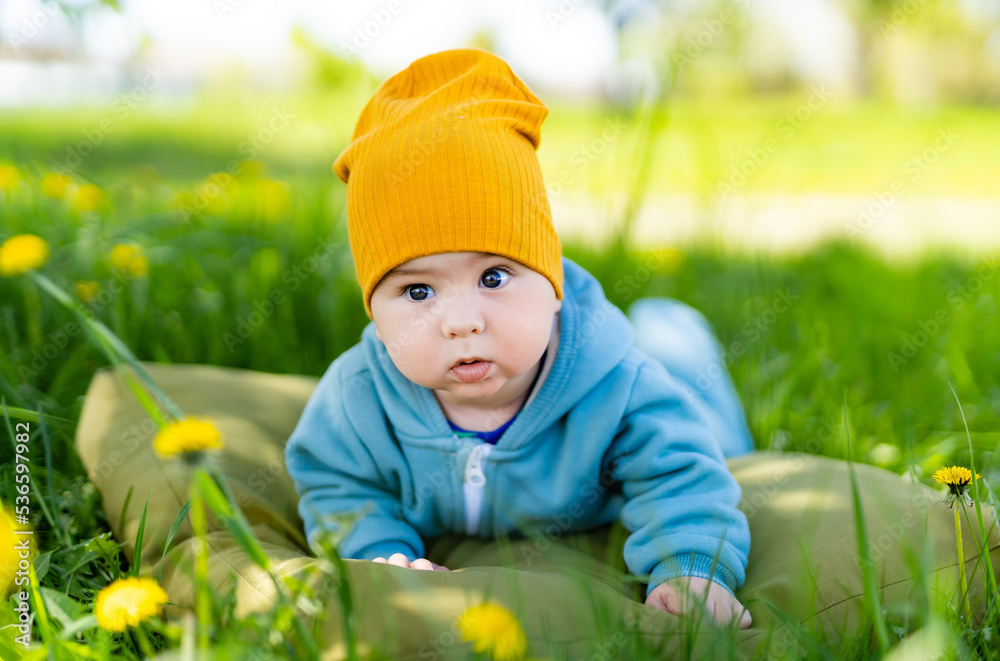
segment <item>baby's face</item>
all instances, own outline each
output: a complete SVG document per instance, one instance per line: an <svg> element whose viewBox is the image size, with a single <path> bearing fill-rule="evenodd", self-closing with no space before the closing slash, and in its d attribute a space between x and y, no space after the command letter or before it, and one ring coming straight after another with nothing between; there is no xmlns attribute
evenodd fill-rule
<svg viewBox="0 0 1000 661"><path fill-rule="evenodd" d="M481 406L500 405L524 393L530 385L553 328L554 316L562 307L548 278L513 260L485 253L458 252L436 254L411 260L390 271L373 291L370 304L378 338L384 343L396 367L411 381L433 390L453 404Z"/></svg>

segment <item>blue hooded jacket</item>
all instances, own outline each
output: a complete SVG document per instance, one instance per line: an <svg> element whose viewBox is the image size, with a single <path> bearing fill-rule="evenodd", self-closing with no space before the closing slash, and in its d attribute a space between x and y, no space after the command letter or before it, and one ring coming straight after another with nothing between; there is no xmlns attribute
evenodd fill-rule
<svg viewBox="0 0 1000 661"><path fill-rule="evenodd" d="M737 507L741 493L709 428L663 366L634 347L632 327L622 312L607 301L597 280L570 260L563 258L565 280L558 349L548 375L495 445L453 433L432 391L407 379L397 369L371 323L364 329L361 342L338 357L321 379L286 447L286 463L301 498L299 508L311 546L324 527L336 530L348 513L359 514L349 528L341 529L338 550L342 557L369 560L401 552L412 561L424 555L423 538L454 531L483 537L580 531L606 524L618 517L630 532L624 547L625 564L634 575L649 575L649 591L670 577L695 576L712 580L735 592L744 582L750 540L747 519Z"/></svg>

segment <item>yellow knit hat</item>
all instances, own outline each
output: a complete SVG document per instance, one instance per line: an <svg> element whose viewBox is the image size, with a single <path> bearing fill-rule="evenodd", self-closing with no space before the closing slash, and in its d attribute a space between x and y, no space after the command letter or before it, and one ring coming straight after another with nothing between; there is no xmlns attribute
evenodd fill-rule
<svg viewBox="0 0 1000 661"><path fill-rule="evenodd" d="M562 299L561 245L553 226L548 198L535 151L540 143L540 128L549 111L501 58L481 49L456 49L425 56L383 83L361 113L350 144L337 158L332 168L347 185L347 214L350 245L369 318L371 294L386 272L409 260L436 253L468 251L494 253L517 261L549 278L558 299Z"/></svg>

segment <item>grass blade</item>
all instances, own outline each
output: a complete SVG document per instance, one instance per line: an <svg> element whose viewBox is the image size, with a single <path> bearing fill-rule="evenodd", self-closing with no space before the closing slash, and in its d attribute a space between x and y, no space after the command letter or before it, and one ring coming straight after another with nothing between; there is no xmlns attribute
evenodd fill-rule
<svg viewBox="0 0 1000 661"><path fill-rule="evenodd" d="M0 403L0 407L13 419L36 423L40 423L39 413L28 409L1 404ZM56 422L63 425L74 427L77 423L71 420L50 415L46 415L46 422Z"/></svg>
<svg viewBox="0 0 1000 661"><path fill-rule="evenodd" d="M198 475L202 494L208 507L214 512L240 545L257 565L266 570L270 568L270 562L240 511L234 509L217 484L215 477L202 470Z"/></svg>
<svg viewBox="0 0 1000 661"><path fill-rule="evenodd" d="M875 629L880 651L883 656L888 652L890 646L888 631L883 617L879 592L867 541L867 529L851 452L851 443L848 416L847 398L845 393L843 408L844 427L846 436L848 469L854 513L856 536L866 598Z"/></svg>
<svg viewBox="0 0 1000 661"><path fill-rule="evenodd" d="M981 542L977 546L980 558L985 560L984 564L987 577L993 594L997 592L997 582L989 556L988 544L989 536L986 531L982 514L978 484L979 480L973 479L972 484L973 497ZM971 472L975 477L976 471L973 447L967 421L960 401L954 387L948 382L959 408L967 436L969 451Z"/></svg>
<svg viewBox="0 0 1000 661"><path fill-rule="evenodd" d="M59 640L72 640L78 634L97 627L97 621L95 616L91 614L82 617L63 629L59 635Z"/></svg>
<svg viewBox="0 0 1000 661"><path fill-rule="evenodd" d="M51 445L41 400L37 403L38 423L41 429L45 457L47 484L47 489L51 502L56 502L53 486L52 461ZM64 533L64 542L68 547L71 543L69 537L65 530L61 527L59 532Z"/></svg>
<svg viewBox="0 0 1000 661"><path fill-rule="evenodd" d="M39 505L47 522L52 530L60 530L50 509L38 488L36 480L32 479L30 483L31 491L36 496L36 501ZM15 432L3 400L0 400L0 408L3 408L5 422L12 445L12 449L16 451L17 442Z"/></svg>
<svg viewBox="0 0 1000 661"><path fill-rule="evenodd" d="M142 546L148 506L148 502L152 492L150 491L147 495L140 521L135 544L135 548L133 556L133 570L130 575L138 577L141 564Z"/></svg>
<svg viewBox="0 0 1000 661"><path fill-rule="evenodd" d="M70 297L57 285L45 276L33 270L27 273L37 285L44 290L75 315L81 326L97 347L121 373L126 374L120 367L127 363L148 391L144 393L131 375L126 379L130 387L154 420L159 423L163 420L162 409L178 420L184 417L182 412L155 382L124 342L102 322L92 317L90 313Z"/></svg>
<svg viewBox="0 0 1000 661"><path fill-rule="evenodd" d="M131 485L126 495L124 503L121 511L117 530L124 532L125 520L130 501L134 492L134 485Z"/></svg>
<svg viewBox="0 0 1000 661"><path fill-rule="evenodd" d="M174 522L167 536L157 575L157 582L160 582L162 574L163 562L173 539L186 518L192 506L192 502L189 498L188 501L183 505Z"/></svg>

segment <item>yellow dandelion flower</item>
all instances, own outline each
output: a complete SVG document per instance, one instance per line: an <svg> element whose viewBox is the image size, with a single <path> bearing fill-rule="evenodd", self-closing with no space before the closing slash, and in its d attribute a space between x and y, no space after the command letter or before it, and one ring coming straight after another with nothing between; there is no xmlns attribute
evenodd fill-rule
<svg viewBox="0 0 1000 661"><path fill-rule="evenodd" d="M0 276L11 277L25 273L29 270L41 267L46 261L49 255L49 245L41 238L32 234L20 234L7 239L0 247Z"/></svg>
<svg viewBox="0 0 1000 661"><path fill-rule="evenodd" d="M158 433L153 443L154 450L161 456L167 458L173 457L179 454L189 455L223 448L222 436L217 428L207 420L191 417L179 421L175 421L164 426Z"/></svg>
<svg viewBox="0 0 1000 661"><path fill-rule="evenodd" d="M94 614L100 627L111 632L122 632L129 626L137 626L142 622L159 614L163 605L169 600L166 593L152 578L129 577L115 581L100 591L95 599Z"/></svg>
<svg viewBox="0 0 1000 661"><path fill-rule="evenodd" d="M0 598L5 598L13 582L18 562L18 552L14 546L17 542L14 532L14 522L7 509L0 506Z"/></svg>
<svg viewBox="0 0 1000 661"><path fill-rule="evenodd" d="M943 467L933 474L933 479L938 482L950 486L966 487L971 484L972 478L971 472L968 468L956 466L949 467ZM976 473L976 479L981 478L981 474Z"/></svg>
<svg viewBox="0 0 1000 661"><path fill-rule="evenodd" d="M227 172L216 172L206 178L202 184L204 186L215 186L225 191L232 189L237 183L234 177Z"/></svg>
<svg viewBox="0 0 1000 661"><path fill-rule="evenodd" d="M971 496L967 493L967 489L972 482L972 473L968 468L956 466L949 467L943 467L934 473L932 477L936 481L949 487L949 494L945 501L949 508L953 506L957 501L962 500L970 506L973 502ZM977 473L975 478L980 479L981 475Z"/></svg>
<svg viewBox="0 0 1000 661"><path fill-rule="evenodd" d="M255 200L258 211L264 218L272 222L280 220L288 213L291 201L290 187L284 183L272 180L261 180L255 188Z"/></svg>
<svg viewBox="0 0 1000 661"><path fill-rule="evenodd" d="M85 184L78 189L73 204L74 209L78 211L97 211L105 205L107 198L105 192L98 186L91 184Z"/></svg>
<svg viewBox="0 0 1000 661"><path fill-rule="evenodd" d="M493 659L500 661L512 661L524 658L526 650L526 639L520 623L511 612L501 606L486 603L469 609L459 619L458 626L464 640L472 642L476 653L488 652Z"/></svg>
<svg viewBox="0 0 1000 661"><path fill-rule="evenodd" d="M234 179L227 173L217 173L194 187L192 198L198 210L205 210L214 215L221 215L227 212L230 207L229 192L230 184Z"/></svg>
<svg viewBox="0 0 1000 661"><path fill-rule="evenodd" d="M194 205L194 196L189 192L175 192L170 204L170 208L181 210L185 222L189 222L190 216L197 214L199 210Z"/></svg>
<svg viewBox="0 0 1000 661"><path fill-rule="evenodd" d="M247 179L255 179L265 176L267 168L265 164L258 160L251 159L242 162L237 166L236 173L240 178Z"/></svg>
<svg viewBox="0 0 1000 661"><path fill-rule="evenodd" d="M972 473L968 468L957 466L941 468L932 475L934 480L949 487L949 492L944 502L950 509L957 503L972 506L974 502L966 490L973 480ZM959 513L960 508L955 508L956 547L961 586L961 594L964 595L963 608L964 616L967 622L971 622L971 614L965 570L965 557L963 549L962 532ZM977 473L974 478L979 480L982 476Z"/></svg>
<svg viewBox="0 0 1000 661"><path fill-rule="evenodd" d="M140 246L130 243L121 243L114 246L111 251L110 255L110 259L114 267L123 272L127 277L134 278L142 277L148 273L149 264L148 260Z"/></svg>
<svg viewBox="0 0 1000 661"><path fill-rule="evenodd" d="M7 164L0 164L0 191L11 192L16 188L22 179L21 171L15 166Z"/></svg>
<svg viewBox="0 0 1000 661"><path fill-rule="evenodd" d="M74 284L74 291L78 299L85 303L90 303L96 299L100 292L100 284L94 281L80 281Z"/></svg>
<svg viewBox="0 0 1000 661"><path fill-rule="evenodd" d="M15 523L15 514L0 501L0 598L6 597L15 587L16 572L27 568L26 563L32 561L36 555L34 542L30 541L32 537L28 535L21 535L17 533L30 530L26 524Z"/></svg>
<svg viewBox="0 0 1000 661"><path fill-rule="evenodd" d="M53 199L63 199L66 195L67 190L73 180L67 175L51 172L43 176L40 182L40 189L43 195Z"/></svg>

